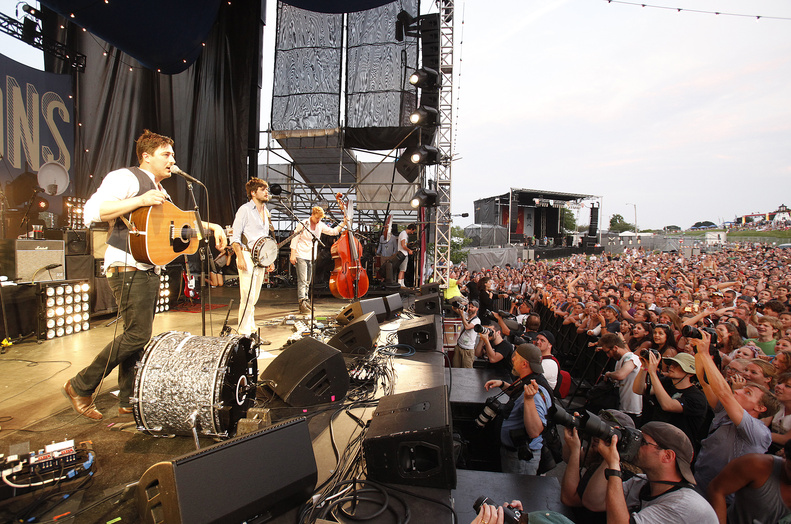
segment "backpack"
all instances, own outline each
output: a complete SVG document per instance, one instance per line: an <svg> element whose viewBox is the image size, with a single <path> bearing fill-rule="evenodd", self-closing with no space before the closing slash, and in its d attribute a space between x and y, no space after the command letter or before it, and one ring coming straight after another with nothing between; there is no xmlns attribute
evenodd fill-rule
<svg viewBox="0 0 791 524"><path fill-rule="evenodd" d="M565 399L570 391L571 383L572 380L569 372L561 369L560 364L556 357L552 356L548 356L547 359L552 359L558 366L558 373L557 382L552 394L556 396Z"/></svg>

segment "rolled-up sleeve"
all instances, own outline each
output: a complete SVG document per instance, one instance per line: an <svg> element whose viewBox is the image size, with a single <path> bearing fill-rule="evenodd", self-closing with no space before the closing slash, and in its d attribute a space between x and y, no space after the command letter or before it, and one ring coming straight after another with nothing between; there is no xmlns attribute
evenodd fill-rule
<svg viewBox="0 0 791 524"><path fill-rule="evenodd" d="M117 170L108 173L95 193L89 198L84 207L83 218L85 223L89 224L103 221L101 217L101 204L108 201L118 201L127 199L136 196L139 191L139 184L136 178L127 170Z"/></svg>

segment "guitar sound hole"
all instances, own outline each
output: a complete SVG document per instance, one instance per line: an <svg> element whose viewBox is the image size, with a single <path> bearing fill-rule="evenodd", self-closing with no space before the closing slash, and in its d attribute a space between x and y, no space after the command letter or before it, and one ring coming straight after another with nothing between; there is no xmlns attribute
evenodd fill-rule
<svg viewBox="0 0 791 524"><path fill-rule="evenodd" d="M180 235L173 239L173 248L174 252L181 252L185 250L189 247L189 240L191 236L191 228L186 225L181 227L180 231Z"/></svg>

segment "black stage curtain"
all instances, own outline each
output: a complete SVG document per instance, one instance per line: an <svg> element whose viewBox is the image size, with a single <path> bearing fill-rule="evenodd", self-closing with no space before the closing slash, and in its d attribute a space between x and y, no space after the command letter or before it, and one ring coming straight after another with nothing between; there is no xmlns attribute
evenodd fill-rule
<svg viewBox="0 0 791 524"><path fill-rule="evenodd" d="M263 2L234 2L222 4L201 56L185 72L175 75L165 75L145 68L127 54L51 13L44 25L44 33L88 56L85 73L74 73L78 127L75 151L75 196L87 198L95 191L105 174L112 170L137 164L133 142L145 128L170 136L175 140L176 161L180 167L205 183L210 197L211 221L226 225L231 224L236 208L246 200L244 186L247 180L247 150L257 151L258 141L258 114L251 114L251 100L259 98ZM176 204L185 209L192 209L184 180L165 181L165 186ZM46 68L52 72L68 72L66 64L53 58L46 58ZM196 187L202 215L206 219L206 195Z"/></svg>

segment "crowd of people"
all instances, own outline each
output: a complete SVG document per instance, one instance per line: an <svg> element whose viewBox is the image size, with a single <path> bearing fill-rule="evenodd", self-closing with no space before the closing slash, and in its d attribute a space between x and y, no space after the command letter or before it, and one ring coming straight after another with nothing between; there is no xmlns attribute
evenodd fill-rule
<svg viewBox="0 0 791 524"><path fill-rule="evenodd" d="M453 269L446 296L463 322L453 366L470 368L477 358L504 372L503 379L487 382L487 389L502 388L512 401L504 413L500 441L503 471L541 475L553 431L560 432L566 469L562 483L563 502L584 512L585 521L630 522L791 522L791 465L784 457L791 448L791 275L786 270L791 250L751 244L729 246L720 251L690 257L628 249L619 255L575 256L555 261L518 261L515 265L470 272L464 265ZM553 413L564 408L558 404L563 376L574 351L603 352L607 363L597 381L615 392L602 404L579 397L573 424L556 424ZM600 441L584 429L591 407L604 408L599 415L622 432ZM492 524L502 521L502 511L484 506L474 522ZM568 348L555 325L585 341L579 348Z"/></svg>

